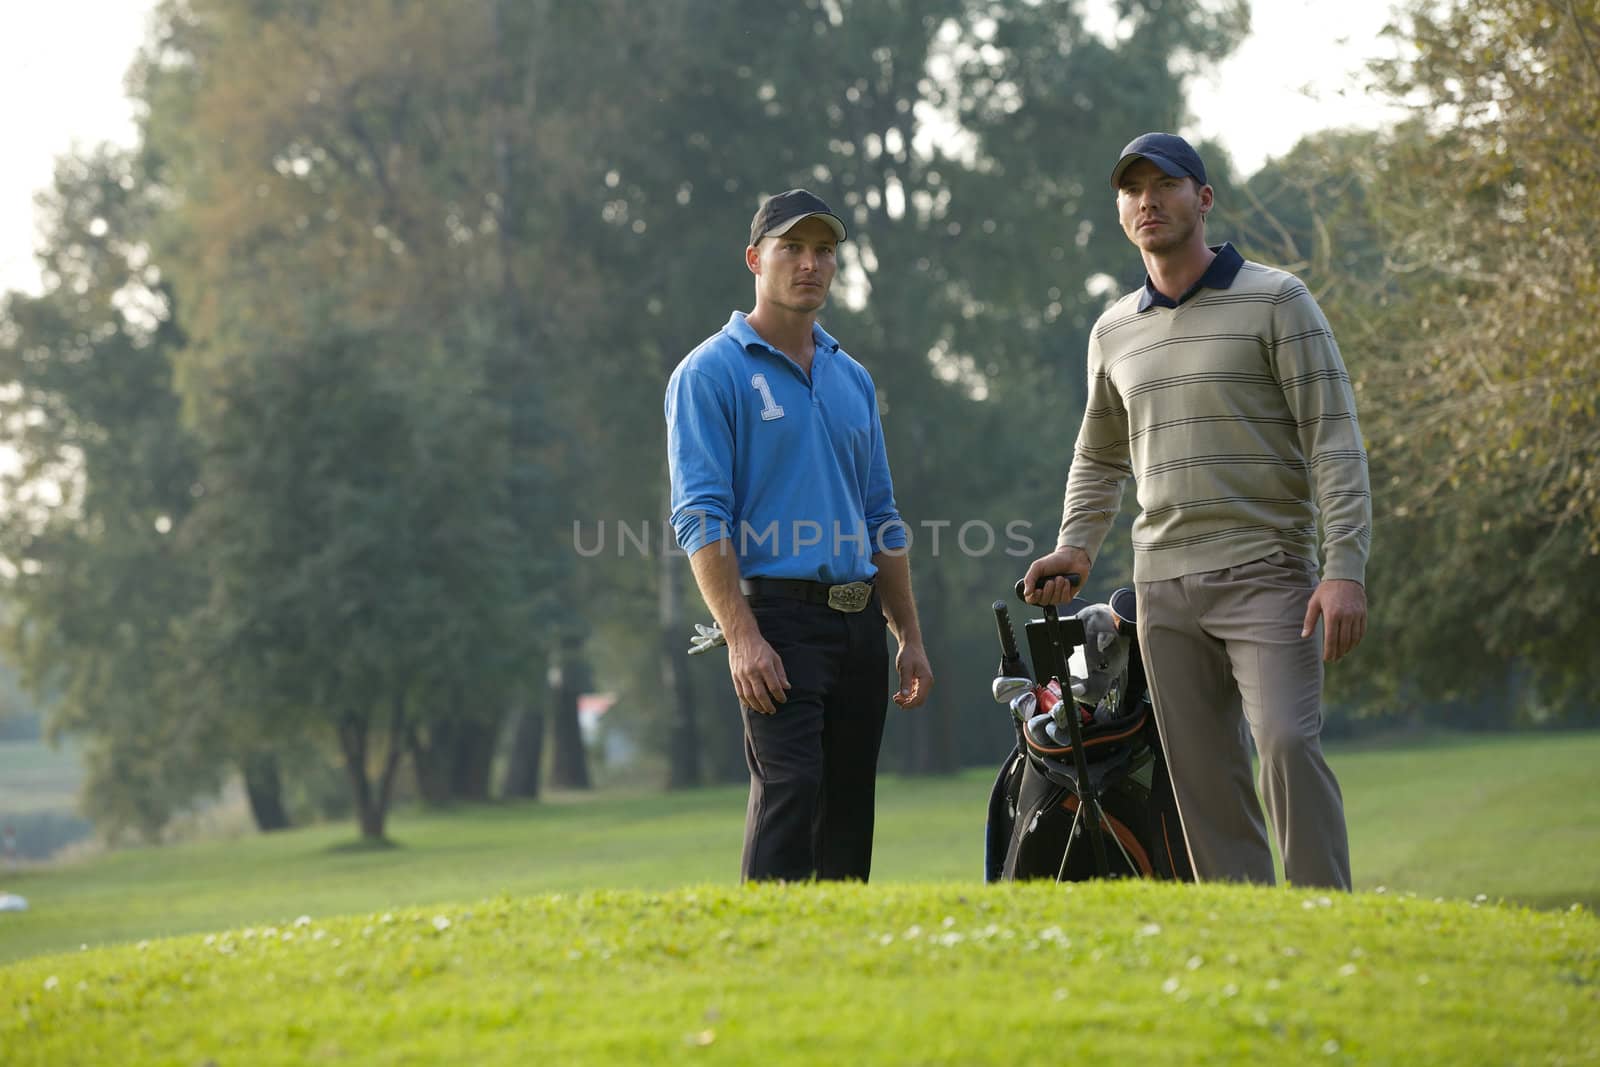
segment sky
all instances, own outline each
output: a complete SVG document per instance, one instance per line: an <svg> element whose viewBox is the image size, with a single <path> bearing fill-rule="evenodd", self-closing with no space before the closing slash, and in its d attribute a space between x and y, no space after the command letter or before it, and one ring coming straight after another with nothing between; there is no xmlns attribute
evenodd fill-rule
<svg viewBox="0 0 1600 1067"><path fill-rule="evenodd" d="M0 23L0 99L8 103L0 131L4 165L0 167L0 289L37 291L35 194L50 185L57 156L106 141L128 144L135 138L134 112L124 93L124 75L142 41L156 0L4 0ZM1378 36L1390 15L1393 0L1253 0L1252 33L1234 54L1191 86L1191 108L1197 119L1183 134L1214 139L1228 148L1238 174L1250 175L1269 158L1283 154L1304 134L1332 127L1377 125L1394 115L1364 96L1351 80L1369 58L1392 53L1394 46ZM1090 7L1108 11L1111 0L1086 0Z"/></svg>
<svg viewBox="0 0 1600 1067"><path fill-rule="evenodd" d="M1216 139L1227 147L1240 177L1255 173L1267 159L1283 155L1305 134L1336 127L1374 127L1401 117L1395 108L1366 94L1360 87L1368 60L1394 57L1400 45L1380 34L1393 15L1394 0L1252 0L1251 34L1215 71L1192 82L1188 104L1196 122L1184 135Z"/></svg>

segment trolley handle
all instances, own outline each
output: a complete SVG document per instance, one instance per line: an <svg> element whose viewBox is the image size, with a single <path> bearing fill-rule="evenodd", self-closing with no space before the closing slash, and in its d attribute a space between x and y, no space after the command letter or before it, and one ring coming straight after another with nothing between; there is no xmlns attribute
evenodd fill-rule
<svg viewBox="0 0 1600 1067"><path fill-rule="evenodd" d="M1035 589L1041 588L1044 584L1056 577L1064 577L1068 582L1070 587L1075 590L1081 585L1083 580L1082 575L1076 572L1068 572L1063 574L1041 576L1036 583ZM1017 598L1026 603L1025 595L1026 591L1026 577L1017 580L1014 589Z"/></svg>

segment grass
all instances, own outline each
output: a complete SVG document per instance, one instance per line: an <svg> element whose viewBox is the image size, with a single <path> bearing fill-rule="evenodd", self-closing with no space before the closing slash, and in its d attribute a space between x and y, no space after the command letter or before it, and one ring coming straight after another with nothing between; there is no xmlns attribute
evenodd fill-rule
<svg viewBox="0 0 1600 1067"><path fill-rule="evenodd" d="M719 788L679 794L604 794L442 813L399 811L390 827L399 849L354 849L348 823L286 833L110 853L86 862L0 874L0 888L27 896L29 912L0 914L0 963L38 954L264 923L283 924L302 914L329 916L511 896L605 888L655 890L736 880L744 806L743 788ZM1333 750L1331 758L1347 797L1357 887L1467 900L1479 895L1556 909L1579 903L1600 909L1600 792L1592 788L1593 768L1600 764L1600 733L1435 740L1406 748ZM975 883L982 877L982 821L993 772L984 770L937 780L885 778L881 783L874 881L900 883Z"/></svg>
<svg viewBox="0 0 1600 1067"><path fill-rule="evenodd" d="M31 911L0 915L0 1062L11 1065L85 1063L659 1064L1008 1064L1125 1056L1133 1063L1600 1063L1600 922L1581 903L1600 901L1600 796L1590 785L1600 734L1431 740L1406 747L1333 749L1348 804L1359 893L1350 896L1232 886L980 884L983 812L993 772L881 783L874 883L870 886L734 886L744 791L739 788L670 795L611 793L443 813L397 812L391 829L400 848L354 849L349 825L108 854L80 863L14 872L0 886L30 897Z"/></svg>
<svg viewBox="0 0 1600 1067"><path fill-rule="evenodd" d="M1594 789L1595 767L1600 766L1600 734L1587 732L1555 735L1467 735L1387 748L1336 750L1329 756L1344 789L1352 841L1352 860L1358 886L1384 885L1451 897L1504 898L1537 907L1562 908L1576 902L1600 911L1600 790Z"/></svg>
<svg viewBox="0 0 1600 1067"><path fill-rule="evenodd" d="M1546 912L1371 893L1347 896L1241 887L1114 882L1078 886L1018 885L729 886L550 894L341 918L315 917L19 963L0 971L0 1044L9 1065L81 1063L420 1064L1008 1064L1050 1062L1420 1064L1595 1062L1600 1056L1600 925L1589 911Z"/></svg>

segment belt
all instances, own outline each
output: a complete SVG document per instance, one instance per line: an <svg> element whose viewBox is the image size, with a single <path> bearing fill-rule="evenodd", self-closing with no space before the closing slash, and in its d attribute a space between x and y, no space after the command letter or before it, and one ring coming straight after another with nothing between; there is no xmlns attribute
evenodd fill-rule
<svg viewBox="0 0 1600 1067"><path fill-rule="evenodd" d="M741 591L747 596L767 596L820 604L845 613L857 613L863 610L870 601L874 592L872 580L839 584L832 584L800 579L752 578L740 580Z"/></svg>

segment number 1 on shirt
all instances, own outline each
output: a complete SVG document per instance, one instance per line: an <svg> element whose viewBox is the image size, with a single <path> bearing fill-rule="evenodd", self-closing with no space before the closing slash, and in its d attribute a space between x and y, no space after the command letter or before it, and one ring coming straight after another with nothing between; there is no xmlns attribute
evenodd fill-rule
<svg viewBox="0 0 1600 1067"><path fill-rule="evenodd" d="M763 421L770 421L783 417L785 413L783 407L776 403L764 374L758 373L751 377L751 383L759 392L763 401L763 407L760 414Z"/></svg>

